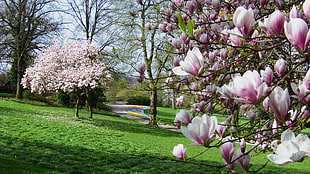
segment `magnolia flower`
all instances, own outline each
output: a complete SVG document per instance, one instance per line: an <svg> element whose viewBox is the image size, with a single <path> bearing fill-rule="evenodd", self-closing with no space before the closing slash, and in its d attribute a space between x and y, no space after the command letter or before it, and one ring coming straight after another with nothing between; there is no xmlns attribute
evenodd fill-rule
<svg viewBox="0 0 310 174"><path fill-rule="evenodd" d="M251 71L247 70L243 75L244 76L238 76L233 79L233 86L234 92L237 97L235 98L239 101L243 103L249 104L253 104L257 103L268 88L267 87L265 82L262 82L261 78L258 72L254 70L255 71Z"/></svg>
<svg viewBox="0 0 310 174"><path fill-rule="evenodd" d="M179 113L177 113L175 118L174 123L177 127L180 127L180 124L188 125L191 121L192 117L191 116L186 110L182 109Z"/></svg>
<svg viewBox="0 0 310 174"><path fill-rule="evenodd" d="M222 156L226 163L229 164L232 162L235 149L235 147L234 143L230 142L227 142L223 144L220 149L221 153Z"/></svg>
<svg viewBox="0 0 310 174"><path fill-rule="evenodd" d="M299 12L294 4L291 10L289 15L290 19L293 18L300 18Z"/></svg>
<svg viewBox="0 0 310 174"><path fill-rule="evenodd" d="M183 2L183 0L173 0L174 3L178 6L182 6Z"/></svg>
<svg viewBox="0 0 310 174"><path fill-rule="evenodd" d="M146 68L145 64L143 64L139 66L138 71L139 74L142 75L145 73Z"/></svg>
<svg viewBox="0 0 310 174"><path fill-rule="evenodd" d="M244 155L244 154L241 150L241 149L240 147L237 151L236 156L237 159L238 157L237 161L240 166L243 170L248 171L250 167L250 165L251 155Z"/></svg>
<svg viewBox="0 0 310 174"><path fill-rule="evenodd" d="M240 38L242 35L238 29L236 28L233 29L226 32L229 34L229 39L231 42L233 46L240 46L238 45L245 43L243 42L245 41Z"/></svg>
<svg viewBox="0 0 310 174"><path fill-rule="evenodd" d="M274 112L275 116L275 118L280 126L281 125L287 120L287 118L288 113L290 106L290 97L288 91L288 89L283 90L281 87L278 86L274 88L269 97L269 103L270 109Z"/></svg>
<svg viewBox="0 0 310 174"><path fill-rule="evenodd" d="M255 23L254 14L252 9L248 9L248 10L241 6L239 7L238 7L234 13L233 18L233 22L236 27L242 35L244 37L250 37L254 31L255 27Z"/></svg>
<svg viewBox="0 0 310 174"><path fill-rule="evenodd" d="M285 35L292 45L298 48L303 51L305 51L306 50L308 45L309 45L310 39L310 34L307 23L302 19L300 18L291 18L289 22L286 22L285 20L284 29Z"/></svg>
<svg viewBox="0 0 310 174"><path fill-rule="evenodd" d="M215 8L220 8L221 4L222 3L218 0L212 0L212 6Z"/></svg>
<svg viewBox="0 0 310 174"><path fill-rule="evenodd" d="M180 61L180 66L174 67L172 70L175 74L180 75L186 75L190 74L195 76L201 74L204 67L204 58L202 54L198 48L196 47L192 48L194 49L188 51L187 56L186 56L184 61Z"/></svg>
<svg viewBox="0 0 310 174"><path fill-rule="evenodd" d="M306 74L304 78L304 82L307 89L310 89L310 69L309 69Z"/></svg>
<svg viewBox="0 0 310 174"><path fill-rule="evenodd" d="M255 121L256 117L256 113L254 111L250 111L248 114L248 117L251 123L253 123Z"/></svg>
<svg viewBox="0 0 310 174"><path fill-rule="evenodd" d="M306 81L299 81L298 87L295 83L291 83L291 86L293 91L297 96L300 101L302 101L302 103L306 104L310 104L310 100L309 89L308 90L305 82Z"/></svg>
<svg viewBox="0 0 310 174"><path fill-rule="evenodd" d="M274 66L274 68L276 72L280 77L283 76L287 65L286 66L285 60L281 58L280 60L279 58Z"/></svg>
<svg viewBox="0 0 310 174"><path fill-rule="evenodd" d="M180 159L185 159L186 154L186 150L187 150L184 146L183 144L177 144L179 145L175 146L172 152L172 154L176 157Z"/></svg>
<svg viewBox="0 0 310 174"><path fill-rule="evenodd" d="M275 163L275 164L282 165L286 164L290 162L296 162L300 161L305 157L309 157L310 153L310 140L308 136L303 134L299 134L296 138L294 133L292 130L288 129L288 130L284 131L281 136L281 140L276 140L271 143L271 147L272 147L275 153L276 154L271 154L267 155L267 158L271 161Z"/></svg>
<svg viewBox="0 0 310 174"><path fill-rule="evenodd" d="M205 146L209 145L215 138L215 131L217 128L217 119L215 116L209 117L209 116L205 114L201 117L194 117L191 123L189 123L187 127L181 126L181 131L184 135L184 136L193 141L192 145Z"/></svg>
<svg viewBox="0 0 310 174"><path fill-rule="evenodd" d="M269 106L269 97L266 97L263 101L263 106L266 112L267 110L268 112Z"/></svg>
<svg viewBox="0 0 310 174"><path fill-rule="evenodd" d="M261 76L261 79L265 82L266 82L267 85L270 85L273 80L273 72L271 68L270 67L266 67L266 68L265 70L261 70L260 72Z"/></svg>
<svg viewBox="0 0 310 174"><path fill-rule="evenodd" d="M176 99L177 101L176 105L179 106L183 105L184 100L184 96L181 96Z"/></svg>
<svg viewBox="0 0 310 174"><path fill-rule="evenodd" d="M228 84L226 84L222 86L223 87L217 89L217 92L221 94L221 98L226 99L231 99L235 97L236 96L234 92L233 85L233 83L231 82Z"/></svg>
<svg viewBox="0 0 310 174"><path fill-rule="evenodd" d="M219 123L217 127L216 131L222 138L224 136L226 131L228 127L227 125L228 125L227 121L225 121L220 123Z"/></svg>
<svg viewBox="0 0 310 174"><path fill-rule="evenodd" d="M303 4L303 10L305 14L305 15L309 21L310 19L310 0L305 0Z"/></svg>
<svg viewBox="0 0 310 174"><path fill-rule="evenodd" d="M146 23L145 27L147 30L151 30L152 28L152 24L148 22L149 23Z"/></svg>
<svg viewBox="0 0 310 174"><path fill-rule="evenodd" d="M279 10L275 10L269 17L264 19L264 22L259 21L259 25L264 31L267 35L274 35L279 36L283 34L284 26L285 17Z"/></svg>

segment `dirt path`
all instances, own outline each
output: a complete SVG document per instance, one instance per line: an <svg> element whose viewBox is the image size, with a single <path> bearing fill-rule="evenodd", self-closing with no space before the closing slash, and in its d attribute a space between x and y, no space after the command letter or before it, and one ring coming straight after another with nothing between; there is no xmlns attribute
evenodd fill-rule
<svg viewBox="0 0 310 174"><path fill-rule="evenodd" d="M113 112L119 115L119 116L124 118L133 120L139 122L143 124L148 124L149 122L149 120L147 119L135 116L132 115L127 112L129 107L134 106L136 105L128 105L114 104L110 104L108 105L112 108L112 112ZM164 124L163 123L159 123L158 127L159 126L172 131L180 132L180 130L175 127L176 126Z"/></svg>

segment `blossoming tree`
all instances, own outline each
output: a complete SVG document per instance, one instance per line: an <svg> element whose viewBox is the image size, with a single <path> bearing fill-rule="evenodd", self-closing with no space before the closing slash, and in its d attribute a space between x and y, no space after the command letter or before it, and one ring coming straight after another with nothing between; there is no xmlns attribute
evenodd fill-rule
<svg viewBox="0 0 310 174"><path fill-rule="evenodd" d="M252 153L267 153L266 159L280 165L292 162L299 162L310 155L310 141L308 136L299 133L305 128L310 120L308 107L310 103L309 96L310 91L309 47L310 37L308 25L310 24L310 1L258 0L235 0L172 0L169 9L161 9L161 13L165 16L166 21L159 26L160 29L173 37L170 41L182 59L175 62L175 66L172 70L175 75L174 82L180 84L176 90L184 91L196 97L190 113L183 110L175 117L175 124L181 128L181 132L196 145L203 146L207 148L220 147L220 152L224 161L223 167L232 172L237 172L234 165L239 164L242 169L253 172L250 168ZM182 145L178 145L173 149L173 154L180 159L186 159L186 148ZM215 112L220 113L227 116L227 120L219 123L216 117L210 115ZM249 120L245 123L240 123L239 119L241 112L246 113ZM235 143L240 143L240 147L236 149ZM295 133L300 135L295 137Z"/></svg>
<svg viewBox="0 0 310 174"><path fill-rule="evenodd" d="M76 110L76 116L78 116L78 111L79 99L82 94L85 94L88 101L90 100L89 95L89 90L101 84L104 84L107 80L111 80L111 76L104 63L96 61L96 58L99 54L98 50L88 42L84 43L73 42L71 41L67 41L61 46L57 41L53 45L44 49L34 61L33 65L27 68L21 83L26 88L31 89L31 92L47 92L45 91L55 92L60 90L66 92L73 92L77 95ZM92 106L89 104L90 116L92 119Z"/></svg>

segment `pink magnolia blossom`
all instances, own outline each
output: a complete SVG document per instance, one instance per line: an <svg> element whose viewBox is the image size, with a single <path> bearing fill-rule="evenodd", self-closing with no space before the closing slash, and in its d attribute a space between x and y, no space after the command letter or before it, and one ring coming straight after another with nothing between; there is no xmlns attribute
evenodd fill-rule
<svg viewBox="0 0 310 174"><path fill-rule="evenodd" d="M143 4L143 0L138 0L136 1L140 4Z"/></svg>
<svg viewBox="0 0 310 174"><path fill-rule="evenodd" d="M284 29L284 25L285 17L279 10L275 10L269 17L264 19L264 22L259 21L259 25L264 31L268 36L273 35L279 36L283 34Z"/></svg>
<svg viewBox="0 0 310 174"><path fill-rule="evenodd" d="M187 127L183 126L181 126L181 132L182 132L184 136L193 141L192 145L205 146L209 145L211 142L215 140L215 131L217 128L217 119L215 116L209 117L209 116L205 114L201 117L197 117L199 116L193 118L191 123L189 123Z"/></svg>
<svg viewBox="0 0 310 174"><path fill-rule="evenodd" d="M243 153L245 153L246 149L246 142L244 138L242 138L240 144L240 151Z"/></svg>
<svg viewBox="0 0 310 174"><path fill-rule="evenodd" d="M180 66L180 62L181 60L177 57L175 57L173 63L173 64L175 67Z"/></svg>
<svg viewBox="0 0 310 174"><path fill-rule="evenodd" d="M183 110L179 110L181 111L177 113L175 118L174 123L178 128L182 125L180 124L187 125L190 123L191 123L192 117L186 110L182 109Z"/></svg>
<svg viewBox="0 0 310 174"><path fill-rule="evenodd" d="M180 159L185 159L187 149L185 148L183 144L179 144L173 148L172 154L176 157Z"/></svg>
<svg viewBox="0 0 310 174"><path fill-rule="evenodd" d="M310 89L310 69L309 69L306 74L303 81L304 81L305 85L307 89Z"/></svg>
<svg viewBox="0 0 310 174"><path fill-rule="evenodd" d="M174 3L178 6L182 6L183 4L183 0L173 0Z"/></svg>
<svg viewBox="0 0 310 174"><path fill-rule="evenodd" d="M139 74L142 75L145 73L146 68L145 64L143 64L139 66L138 71Z"/></svg>
<svg viewBox="0 0 310 174"><path fill-rule="evenodd" d="M252 111L251 110L248 114L248 117L251 123L252 122L253 123L255 121L256 117L256 112Z"/></svg>
<svg viewBox="0 0 310 174"><path fill-rule="evenodd" d="M290 106L290 97L288 91L288 89L283 90L281 87L278 86L274 88L269 97L269 103L270 109L274 112L275 118L279 125L282 125L286 120L287 122L287 117Z"/></svg>
<svg viewBox="0 0 310 174"><path fill-rule="evenodd" d="M306 104L310 104L310 97L309 92L310 92L306 85L305 81L299 81L298 87L295 83L291 83L291 86L293 91L297 96L300 101L302 101L302 103Z"/></svg>
<svg viewBox="0 0 310 174"><path fill-rule="evenodd" d="M172 69L175 74L180 75L186 75L190 74L195 76L201 74L204 68L204 58L200 51L197 47L192 48L194 49L188 51L187 56L186 56L184 61L180 61L180 66L175 67Z"/></svg>
<svg viewBox="0 0 310 174"><path fill-rule="evenodd" d="M177 101L176 105L179 106L183 105L184 100L184 96L181 96L176 99Z"/></svg>
<svg viewBox="0 0 310 174"><path fill-rule="evenodd" d="M215 8L220 8L221 4L220 0L212 0L212 6Z"/></svg>
<svg viewBox="0 0 310 174"><path fill-rule="evenodd" d="M260 99L267 89L266 83L262 81L260 76L258 72L254 70L255 71L251 71L247 70L243 75L244 76L238 76L234 78L233 79L233 87L236 97L235 99L243 103L250 104L256 104Z"/></svg>
<svg viewBox="0 0 310 174"><path fill-rule="evenodd" d="M233 29L228 31L227 31L229 35L229 39L231 42L233 46L239 46L241 45L245 42L242 38L241 40L242 35L238 29L236 28Z"/></svg>
<svg viewBox="0 0 310 174"><path fill-rule="evenodd" d="M222 86L223 87L217 89L217 92L221 94L221 98L226 99L232 99L237 95L234 93L233 82L228 83L230 84L226 84Z"/></svg>
<svg viewBox="0 0 310 174"><path fill-rule="evenodd" d="M147 30L151 30L152 28L152 24L148 22L149 23L146 23L145 27Z"/></svg>
<svg viewBox="0 0 310 174"><path fill-rule="evenodd" d="M290 19L295 18L300 18L301 17L298 10L297 9L295 5L294 4L291 10L289 15Z"/></svg>
<svg viewBox="0 0 310 174"><path fill-rule="evenodd" d="M221 154L223 158L227 164L231 164L231 162L232 162L235 149L235 147L234 143L230 142L227 142L223 144L220 149L221 153Z"/></svg>
<svg viewBox="0 0 310 174"><path fill-rule="evenodd" d="M237 161L240 166L243 170L248 171L250 167L250 165L251 155L246 155L242 152L240 148L239 149L238 151L237 149L236 158L238 158Z"/></svg>
<svg viewBox="0 0 310 174"><path fill-rule="evenodd" d="M262 80L265 82L266 82L267 85L270 85L272 83L273 79L273 71L270 67L266 67L266 68L265 70L261 70L260 72Z"/></svg>
<svg viewBox="0 0 310 174"><path fill-rule="evenodd" d="M281 58L280 60L279 58L274 66L274 68L279 77L283 76L287 66L284 59Z"/></svg>
<svg viewBox="0 0 310 174"><path fill-rule="evenodd" d="M233 18L233 22L236 27L241 34L242 36L247 38L251 36L254 31L255 27L255 24L254 13L252 9L248 9L248 10L241 6L239 7L238 7L234 13Z"/></svg>
<svg viewBox="0 0 310 174"><path fill-rule="evenodd" d="M174 47L178 49L180 49L182 45L182 40L180 39L172 39L171 43L173 46Z"/></svg>
<svg viewBox="0 0 310 174"><path fill-rule="evenodd" d="M310 0L305 0L302 7L305 15L310 22Z"/></svg>
<svg viewBox="0 0 310 174"><path fill-rule="evenodd" d="M54 91L62 90L63 91L71 91L77 88L81 88L86 87L93 88L97 86L103 79L107 80L111 79L111 76L105 65L105 64L97 62L89 57L98 56L98 50L89 43L83 44L66 41L64 45L60 46L57 42L53 45L43 50L41 54L34 60L34 63L31 67L27 68L22 80L22 85L26 88L30 88L32 92L37 91L37 92Z"/></svg>
<svg viewBox="0 0 310 174"><path fill-rule="evenodd" d="M274 119L272 126L272 131L274 135L278 134L278 124L276 120Z"/></svg>
<svg viewBox="0 0 310 174"><path fill-rule="evenodd" d="M228 128L228 126L227 121L225 121L220 123L219 123L217 127L216 132L220 135L218 136L224 137L225 133Z"/></svg>
<svg viewBox="0 0 310 174"><path fill-rule="evenodd" d="M263 106L266 112L267 111L269 110L269 97L266 97L263 101Z"/></svg>
<svg viewBox="0 0 310 174"><path fill-rule="evenodd" d="M286 22L285 20L284 29L285 35L292 45L298 48L303 51L306 51L310 41L310 36L308 26L304 20L300 18L291 18L289 22Z"/></svg>
<svg viewBox="0 0 310 174"><path fill-rule="evenodd" d="M276 140L271 143L271 147L272 147L275 153L276 154L271 154L267 155L267 158L274 163L279 165L283 165L292 162L297 162L301 161L304 157L309 157L310 153L310 140L308 136L303 134L299 134L296 138L293 131L289 129L287 129L287 130L283 132L281 136L281 140Z"/></svg>

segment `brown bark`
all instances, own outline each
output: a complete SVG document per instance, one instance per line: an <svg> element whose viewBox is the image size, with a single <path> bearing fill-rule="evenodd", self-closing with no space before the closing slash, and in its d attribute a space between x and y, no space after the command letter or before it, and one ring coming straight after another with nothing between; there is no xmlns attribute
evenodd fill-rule
<svg viewBox="0 0 310 174"><path fill-rule="evenodd" d="M150 117L149 124L152 125L153 125L157 126L158 124L157 125L157 120L156 116L157 114L157 90L158 89L154 88L152 90L151 88L150 97L150 111L149 109Z"/></svg>

